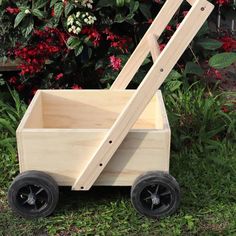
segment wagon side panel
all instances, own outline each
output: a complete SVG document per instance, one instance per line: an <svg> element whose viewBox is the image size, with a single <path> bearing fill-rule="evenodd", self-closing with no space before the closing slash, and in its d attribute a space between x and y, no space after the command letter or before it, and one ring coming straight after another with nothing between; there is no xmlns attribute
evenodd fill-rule
<svg viewBox="0 0 236 236"><path fill-rule="evenodd" d="M148 171L158 170L169 172L169 148L170 136L168 130L161 130L159 131L133 132L130 132L125 139L95 183L95 185L102 185L131 186L136 178L140 175Z"/></svg>
<svg viewBox="0 0 236 236"><path fill-rule="evenodd" d="M105 132L93 132L84 130L80 132L75 130L42 130L44 129L23 130L19 135L21 136L20 143L23 157L21 160L21 171L34 170L42 171L52 176L60 186L71 186L75 180L78 174L85 165L98 146L105 134Z"/></svg>

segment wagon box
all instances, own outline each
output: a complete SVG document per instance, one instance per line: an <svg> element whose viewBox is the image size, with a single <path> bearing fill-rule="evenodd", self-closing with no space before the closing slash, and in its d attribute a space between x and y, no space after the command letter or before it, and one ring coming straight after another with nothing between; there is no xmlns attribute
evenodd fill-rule
<svg viewBox="0 0 236 236"><path fill-rule="evenodd" d="M108 130L112 125L119 114L135 91L129 90L116 91L108 90L39 90L35 96L23 119L17 130L17 139L20 162L20 171L37 170L47 173L54 178L59 185L65 185L72 186L77 177L89 160ZM155 170L169 171L169 159L170 131L160 90L158 91L135 124L95 183L95 185L110 185L131 186L135 179L144 172Z"/></svg>

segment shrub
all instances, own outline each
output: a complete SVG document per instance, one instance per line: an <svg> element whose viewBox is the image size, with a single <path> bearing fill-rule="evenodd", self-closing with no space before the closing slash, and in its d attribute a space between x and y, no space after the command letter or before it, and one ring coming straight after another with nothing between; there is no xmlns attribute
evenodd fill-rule
<svg viewBox="0 0 236 236"><path fill-rule="evenodd" d="M172 149L179 151L183 149L195 149L196 153L203 152L207 149L210 151L213 150L217 150L220 146L222 141L226 139L231 140L235 139L236 135L235 126L236 128L236 120L235 105L233 101L235 99L235 95L228 93L211 92L205 88L198 82L190 86L182 85L172 93L170 93L168 82L164 86L164 93L165 103L168 111L168 115L172 130Z"/></svg>
<svg viewBox="0 0 236 236"><path fill-rule="evenodd" d="M20 66L21 72L13 77L7 78L10 85L18 90L26 98L31 97L38 88L105 88L110 86L127 60L129 56L165 1L155 1L115 0L111 1L105 0L94 1L90 0L38 0L22 1L3 1L1 9L9 19L13 27L23 35L25 40L12 48L8 48L9 54L14 58L20 58L22 62ZM219 30L216 20L218 12L216 8L209 20L202 28L177 64L176 69L180 72L185 71L186 79L197 77L212 78L222 81L221 69L230 65L236 61L236 41L230 30ZM162 37L158 40L162 49L189 10L189 6L186 2L168 25ZM235 6L233 1L211 1L216 4L221 11L221 18L232 12ZM136 87L146 73L148 67L147 63L136 76L131 87Z"/></svg>
<svg viewBox="0 0 236 236"><path fill-rule="evenodd" d="M0 100L0 165L1 171L0 180L1 186L7 183L14 176L15 176L18 171L18 164L16 152L16 146L15 131L26 109L26 105L21 101L17 92L15 91L10 91L10 94L5 94L1 93Z"/></svg>

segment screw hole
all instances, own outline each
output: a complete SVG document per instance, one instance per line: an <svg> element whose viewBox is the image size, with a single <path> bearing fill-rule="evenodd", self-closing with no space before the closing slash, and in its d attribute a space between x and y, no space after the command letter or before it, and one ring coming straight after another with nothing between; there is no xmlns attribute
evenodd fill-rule
<svg viewBox="0 0 236 236"><path fill-rule="evenodd" d="M159 70L162 72L165 70L162 68Z"/></svg>
<svg viewBox="0 0 236 236"><path fill-rule="evenodd" d="M100 162L100 166L103 166L102 162L101 164Z"/></svg>
<svg viewBox="0 0 236 236"><path fill-rule="evenodd" d="M82 189L84 189L83 185L81 188Z"/></svg>
<svg viewBox="0 0 236 236"><path fill-rule="evenodd" d="M112 140L110 140L109 142L111 145L112 141Z"/></svg>
<svg viewBox="0 0 236 236"><path fill-rule="evenodd" d="M201 11L204 11L206 9L203 7L202 6Z"/></svg>

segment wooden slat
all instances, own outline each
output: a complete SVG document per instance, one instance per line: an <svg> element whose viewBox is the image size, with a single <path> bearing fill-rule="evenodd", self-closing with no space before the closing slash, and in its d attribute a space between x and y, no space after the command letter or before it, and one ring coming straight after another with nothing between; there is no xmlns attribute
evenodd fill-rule
<svg viewBox="0 0 236 236"><path fill-rule="evenodd" d="M185 0L191 5L192 5L198 0Z"/></svg>
<svg viewBox="0 0 236 236"><path fill-rule="evenodd" d="M147 56L150 51L150 47L148 41L150 35L151 37L155 34L158 39L163 32L177 10L180 6L183 1L184 0L168 0L164 5L154 20L152 24L149 28L136 48L129 59L120 73L114 82L111 87L111 89L125 89L128 85Z"/></svg>
<svg viewBox="0 0 236 236"><path fill-rule="evenodd" d="M106 135L98 149L78 177L72 188L74 190L88 190L94 183L125 137L149 102L170 72L191 41L203 24L213 9L215 7L205 0L197 0L173 36L152 67L149 71L133 96L117 119L113 126ZM161 21L167 21L164 17Z"/></svg>
<svg viewBox="0 0 236 236"><path fill-rule="evenodd" d="M149 35L148 41L149 45L149 47L151 54L153 62L155 62L160 54L160 49L159 45L157 41L157 37L154 35Z"/></svg>

